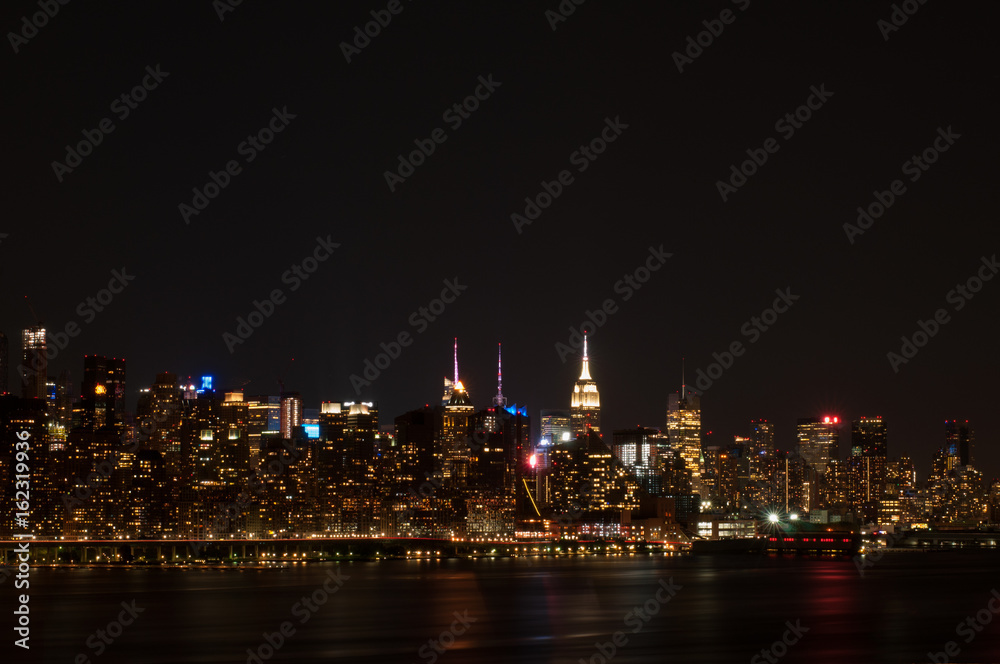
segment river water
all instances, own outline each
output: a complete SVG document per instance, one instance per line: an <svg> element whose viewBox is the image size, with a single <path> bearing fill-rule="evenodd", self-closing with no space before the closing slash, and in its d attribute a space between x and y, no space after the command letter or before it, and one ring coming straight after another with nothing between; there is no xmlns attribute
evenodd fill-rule
<svg viewBox="0 0 1000 664"><path fill-rule="evenodd" d="M1000 661L1000 632L990 608L991 591L1000 589L1000 555L916 553L883 558L861 573L850 559L731 556L666 556L421 560L298 565L285 570L97 569L31 570L31 652L5 646L18 657L1 661L171 663L254 662L248 648L264 662L420 662L448 664L466 662L635 662L926 662L953 641L951 662ZM7 621L13 627L14 590L9 579L3 584ZM121 616L131 624L108 626ZM955 629L970 616L975 624ZM134 604L135 619L122 608Z"/></svg>

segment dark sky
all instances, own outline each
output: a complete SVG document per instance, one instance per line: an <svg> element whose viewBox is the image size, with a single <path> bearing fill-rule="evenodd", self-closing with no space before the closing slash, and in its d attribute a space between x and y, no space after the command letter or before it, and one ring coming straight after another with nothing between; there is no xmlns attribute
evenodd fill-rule
<svg viewBox="0 0 1000 664"><path fill-rule="evenodd" d="M0 325L19 355L19 330L32 322L24 294L52 332L75 321L82 329L52 361L53 374L68 367L78 384L87 352L127 357L130 389L148 386L157 371L216 376L218 387L245 385L248 393L276 393L278 377L308 401L358 399L349 379L403 331L414 340L359 397L378 401L384 419L440 398L442 377L451 373L451 337L459 337L461 374L480 408L494 395L496 342L504 342L506 396L531 410L566 407L579 362L562 362L555 347L610 297L619 307L592 335L592 372L600 387L605 431L637 424L663 426L668 393L679 388L682 356L691 378L736 340L745 350L703 395L703 423L717 441L747 432L750 418L772 419L782 447L791 445L796 417L881 415L889 421L889 456L910 453L924 475L947 418L970 419L976 429L978 465L991 477L999 472L996 317L1000 280L990 281L958 311L947 295L1000 249L996 227L997 132L996 3L925 3L885 40L877 22L893 14L892 3L584 3L553 30L546 15L558 2L488 3L403 2L401 11L348 63L340 47L386 3L242 3L221 20L210 0L196 3L69 3L14 52L9 34L4 55L4 204ZM288 298L231 354L222 338L276 287ZM189 225L177 209L232 159L242 169ZM886 357L941 308L949 321L896 373ZM440 127L447 139L391 192L384 173ZM906 188L881 217L851 243L844 227L898 178ZM521 234L510 217L567 169L574 179ZM724 202L716 183L771 138L779 148ZM57 178L52 165L108 117L115 126L77 167ZM312 255L319 236L341 245L295 292L282 273ZM672 255L627 301L615 284L661 246ZM799 299L755 340L740 329L774 302L776 289L787 289ZM673 57L725 10L731 22L680 73ZM410 315L439 295L447 278L467 289L421 332ZM268 125L276 107L295 116L250 163L239 144ZM583 172L573 154L616 118L627 126ZM958 138L912 183L903 166L949 128ZM77 309L123 268L135 280L93 317ZM480 75L500 83L457 128L442 113L476 91ZM113 101L143 81L147 66L168 73L126 117ZM807 102L813 86L830 94L793 133L775 123ZM20 0L3 6L3 31L22 30L22 17L40 10Z"/></svg>

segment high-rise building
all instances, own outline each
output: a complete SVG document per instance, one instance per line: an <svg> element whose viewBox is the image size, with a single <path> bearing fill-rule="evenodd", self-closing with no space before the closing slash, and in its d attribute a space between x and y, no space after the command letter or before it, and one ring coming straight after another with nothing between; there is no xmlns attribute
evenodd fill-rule
<svg viewBox="0 0 1000 664"><path fill-rule="evenodd" d="M249 404L243 400L242 390L225 393L219 409L220 439L217 444L218 466L219 479L223 486L233 488L250 472L249 417Z"/></svg>
<svg viewBox="0 0 1000 664"><path fill-rule="evenodd" d="M141 539L146 539L160 536L167 525L168 515L167 503L169 494L166 468L162 454L155 450L145 449L136 453L131 468L131 478L128 501L126 507L126 529L131 535Z"/></svg>
<svg viewBox="0 0 1000 664"><path fill-rule="evenodd" d="M659 495L662 490L662 476L659 465L658 454L659 430L640 426L633 429L617 430L613 432L612 451L621 464L630 471L640 485L651 495Z"/></svg>
<svg viewBox="0 0 1000 664"><path fill-rule="evenodd" d="M572 421L570 411L566 410L544 409L540 411L540 434L542 445L552 445L569 441L573 439L572 430Z"/></svg>
<svg viewBox="0 0 1000 664"><path fill-rule="evenodd" d="M74 397L73 393L71 375L69 370L64 369L60 373L56 383L56 393L53 414L57 424L65 430L72 428L73 402Z"/></svg>
<svg viewBox="0 0 1000 664"><path fill-rule="evenodd" d="M454 388L454 381L444 376L443 383L443 393L441 406L447 405L451 398Z"/></svg>
<svg viewBox="0 0 1000 664"><path fill-rule="evenodd" d="M183 397L176 374L168 372L156 374L154 385L141 395L136 415L146 424L148 438L145 447L160 452L165 459L168 475L172 468L171 463L180 452L180 425L182 417Z"/></svg>
<svg viewBox="0 0 1000 664"><path fill-rule="evenodd" d="M852 422L852 456L886 456L887 428L881 416L873 418L863 417Z"/></svg>
<svg viewBox="0 0 1000 664"><path fill-rule="evenodd" d="M575 382L571 400L571 433L574 438L581 435L586 436L590 431L600 434L600 399L597 385L590 375L587 334L584 333L582 364L580 378Z"/></svg>
<svg viewBox="0 0 1000 664"><path fill-rule="evenodd" d="M774 455L776 451L773 423L765 419L756 419L750 421L750 452L753 457L769 457Z"/></svg>
<svg viewBox="0 0 1000 664"><path fill-rule="evenodd" d="M418 485L434 475L435 465L435 441L438 436L437 431L441 416L441 408L427 405L421 409L408 412L398 416L394 420L395 439L400 447L402 456L402 472L410 485Z"/></svg>
<svg viewBox="0 0 1000 664"><path fill-rule="evenodd" d="M824 475L830 460L838 457L840 423L839 416L825 416L821 419L817 418L803 418L798 420L797 430L799 453L806 464L812 468L820 475Z"/></svg>
<svg viewBox="0 0 1000 664"><path fill-rule="evenodd" d="M47 352L46 329L40 324L23 330L22 335L22 345L23 351L22 362L18 369L22 384L22 393L25 398L34 398L45 399L45 391L47 376Z"/></svg>
<svg viewBox="0 0 1000 664"><path fill-rule="evenodd" d="M121 426L125 417L125 404L126 362L124 358L109 358L98 355L85 355L84 360L84 373L81 385L81 425L87 429L96 430L106 426Z"/></svg>
<svg viewBox="0 0 1000 664"><path fill-rule="evenodd" d="M695 493L703 493L704 489L701 482L702 462L701 437L701 421L700 398L694 391L687 388L682 375L682 387L680 392L669 395L666 426L670 447L679 454L690 473L691 490Z"/></svg>
<svg viewBox="0 0 1000 664"><path fill-rule="evenodd" d="M849 461L856 479L855 483L854 506L865 523L874 523L884 514L881 505L885 493L887 456L887 426L880 416L873 418L863 417L852 422L852 456Z"/></svg>
<svg viewBox="0 0 1000 664"><path fill-rule="evenodd" d="M281 396L280 425L281 438L286 439L291 439L293 435L294 429L302 424L302 400L301 395L297 392L283 392Z"/></svg>
<svg viewBox="0 0 1000 664"><path fill-rule="evenodd" d="M465 510L464 530L467 536L493 538L511 537L514 533L515 515L530 517L536 514L532 505L533 488L531 482L535 476L530 467L530 421L526 407L503 406L496 403L489 408L476 414L472 419L471 434L472 459L468 485L464 492Z"/></svg>
<svg viewBox="0 0 1000 664"><path fill-rule="evenodd" d="M974 432L968 421L960 422L956 420L945 421L945 453L949 460L947 470L951 470L956 465L973 465L973 452Z"/></svg>
<svg viewBox="0 0 1000 664"><path fill-rule="evenodd" d="M0 454L0 477L9 488L0 491L10 508L0 515L0 537L10 539L13 533L23 532L24 527L15 527L15 479L21 480L30 479L30 524L35 535L61 535L66 511L61 497L63 487L58 480L61 467L61 452L56 452L49 443L51 439L46 430L48 416L44 402L36 399L24 399L11 395L0 397ZM29 469L25 470L22 463L18 471L15 455L16 432L29 431L30 459Z"/></svg>
<svg viewBox="0 0 1000 664"><path fill-rule="evenodd" d="M472 457L468 439L470 419L476 410L461 381L456 378L452 395L444 410L437 450L440 478L455 487L463 487L468 480L469 464Z"/></svg>
<svg viewBox="0 0 1000 664"><path fill-rule="evenodd" d="M249 413L248 431L251 459L258 459L264 447L263 436L268 435L278 436L281 428L281 398L277 396L263 396L247 397Z"/></svg>

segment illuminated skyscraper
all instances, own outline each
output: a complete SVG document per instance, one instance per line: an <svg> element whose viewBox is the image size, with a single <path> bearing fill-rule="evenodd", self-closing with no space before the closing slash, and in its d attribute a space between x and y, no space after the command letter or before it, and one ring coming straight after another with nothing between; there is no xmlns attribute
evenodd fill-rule
<svg viewBox="0 0 1000 664"><path fill-rule="evenodd" d="M750 451L752 456L756 458L773 456L776 452L776 448L774 440L774 428L772 423L765 419L757 419L750 422Z"/></svg>
<svg viewBox="0 0 1000 664"><path fill-rule="evenodd" d="M839 434L840 426L839 417L824 416L822 420L815 418L807 418L799 419L797 425L797 432L799 447L799 452L804 461L818 473L822 475L826 473L827 467L831 459L837 458L839 447Z"/></svg>
<svg viewBox="0 0 1000 664"><path fill-rule="evenodd" d="M379 532L387 527L380 522L378 497L382 488L386 489L385 495L392 496L392 488L379 485L380 464L378 406L373 402L322 402L319 414L319 438L309 440L308 446L315 448L318 506L318 522L323 528L342 535ZM395 472L390 472L381 480L391 482Z"/></svg>
<svg viewBox="0 0 1000 664"><path fill-rule="evenodd" d="M40 324L23 330L22 335L22 345L23 349L22 364L17 368L22 381L22 393L25 398L34 398L45 399L45 393L47 377L47 356L46 329Z"/></svg>
<svg viewBox="0 0 1000 664"><path fill-rule="evenodd" d="M571 400L571 433L574 438L581 435L586 436L590 431L600 434L600 399L596 383L592 378L589 371L589 363L587 334L584 332L584 340L581 373L579 379L575 382Z"/></svg>
<svg viewBox="0 0 1000 664"><path fill-rule="evenodd" d="M249 426L249 404L243 400L243 390L225 393L223 401L219 405L219 439L217 443L218 467L219 480L223 486L235 487L250 471Z"/></svg>
<svg viewBox="0 0 1000 664"><path fill-rule="evenodd" d="M869 418L863 417L852 422L852 456L850 460L856 479L856 491L854 499L855 506L859 511L865 523L876 522L882 513L881 504L885 490L886 480L887 426L881 417Z"/></svg>
<svg viewBox="0 0 1000 664"><path fill-rule="evenodd" d="M560 443L568 442L573 439L571 413L567 410L556 410L548 409L540 411L540 431L541 441L543 445L552 445Z"/></svg>
<svg viewBox="0 0 1000 664"><path fill-rule="evenodd" d="M302 421L302 399L299 393L295 392L286 392L281 395L280 425L281 437L284 439L291 439L295 428L301 425Z"/></svg>
<svg viewBox="0 0 1000 664"><path fill-rule="evenodd" d="M166 526L168 516L167 501L169 496L167 474L163 457L160 452L152 450L140 450L135 456L132 464L128 500L125 506L126 531L133 536L141 538L159 537Z"/></svg>
<svg viewBox="0 0 1000 664"><path fill-rule="evenodd" d="M973 450L974 432L968 421L960 422L956 420L945 421L945 454L948 459L947 470L951 470L957 465L973 465Z"/></svg>
<svg viewBox="0 0 1000 664"><path fill-rule="evenodd" d="M690 474L691 490L696 493L702 493L701 471L702 465L700 405L700 397L692 391L688 391L682 377L682 388L680 392L669 395L666 429L668 434L670 447L679 454Z"/></svg>
<svg viewBox="0 0 1000 664"><path fill-rule="evenodd" d="M471 456L468 439L470 419L475 412L475 408L458 374L457 339L454 348L454 372L453 390L448 403L444 409L443 417L435 452L436 459L438 466L435 474L455 487L463 487L467 483Z"/></svg>
<svg viewBox="0 0 1000 664"><path fill-rule="evenodd" d="M73 402L74 396L72 386L71 373L65 369L60 372L56 385L56 395L53 413L54 418L59 426L66 430L72 428Z"/></svg>
<svg viewBox="0 0 1000 664"><path fill-rule="evenodd" d="M659 430L639 426L633 429L617 430L613 432L613 438L612 450L615 456L624 467L630 471L637 481L649 494L660 495L662 488L662 479L657 456Z"/></svg>
<svg viewBox="0 0 1000 664"><path fill-rule="evenodd" d="M164 372L156 375L154 384L140 398L137 408L137 415L141 421L145 422L149 430L148 441L143 447L158 451L163 455L165 461L169 461L172 455L180 455L180 428L182 405L182 395L176 374ZM168 462L167 468L169 473L171 467Z"/></svg>
<svg viewBox="0 0 1000 664"><path fill-rule="evenodd" d="M852 422L852 456L886 456L887 442L887 427L880 416L875 418L869 418L863 417Z"/></svg>
<svg viewBox="0 0 1000 664"><path fill-rule="evenodd" d="M106 426L121 426L125 416L125 397L126 363L124 358L109 358L98 355L86 355L84 359L84 373L81 385L81 425L87 429L96 430Z"/></svg>

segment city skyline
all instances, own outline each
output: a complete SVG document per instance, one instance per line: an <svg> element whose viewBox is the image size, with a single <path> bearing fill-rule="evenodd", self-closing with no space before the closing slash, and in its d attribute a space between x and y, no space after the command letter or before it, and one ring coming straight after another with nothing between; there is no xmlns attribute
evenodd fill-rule
<svg viewBox="0 0 1000 664"><path fill-rule="evenodd" d="M810 463L824 468L828 459L843 459L863 453L860 449L852 449L852 427L870 420L883 421L882 416L852 415L845 416L825 411L821 414L799 417L791 434L791 442L783 444L775 437L773 419L756 418L749 420L744 430L722 437L702 423L701 392L682 382L681 389L666 396L666 416L663 422L636 423L633 427L615 427L613 433L623 433L635 429L651 428L659 431L665 436L678 436L678 441L691 439L682 453L689 466L708 446L723 449L746 440L754 450L755 432L762 426L766 427L767 443L762 446L772 452L778 450L799 455ZM98 415L100 422L124 419L126 410L130 417L138 411L129 404L136 404L156 387L155 380L146 387L132 388L126 397L124 374L126 359L89 355L84 357L84 383L80 384L78 403L83 411L87 411L87 385L94 386L94 373L108 374L116 387L112 396L99 391L96 401L90 396L89 410L108 408L108 416ZM590 405L596 404L596 420L583 415L579 421L569 425L573 437L580 435L594 424L609 449L613 446L610 430L600 432L601 412L597 383L590 374L588 333L581 335L578 377L566 404L559 408L530 408L532 427L532 445L544 445L544 412L564 412L569 416L578 409L574 404L579 403L579 412L585 413ZM988 478L995 476L981 462L968 432L975 428L969 419L945 419L939 444L923 460L906 451L896 452L885 446L889 436L885 432L880 454L888 459L909 457L918 472L918 478L927 478L933 471L933 460L939 451L961 459L963 465L971 463ZM207 389L218 394L233 392L255 399L266 398L276 399L283 404L290 400L295 403L295 421L299 423L306 412L323 412L325 403L379 403L377 399L339 399L334 395L322 395L317 402L305 400L297 390L285 389L284 381L278 381L279 391L260 393L246 389L247 381L237 386L218 381L215 376L200 375L194 376L168 372L181 381L188 380L193 387L189 389L186 382L179 383L183 392L197 388L199 394ZM459 355L458 338L454 337L452 343L452 380L445 376L445 405L455 385L461 385L463 399L470 407L478 411L471 391L463 385L468 379L459 380ZM804 423L816 423L810 426L831 430L834 443L824 454L802 445L809 435L803 433ZM507 408L508 399L502 395L502 342L498 347L496 378L497 392L483 408L500 407ZM681 394L687 395L681 410L689 403L694 404L694 420L688 421L682 417L673 422ZM55 396L50 399L52 409L69 408L60 404L57 390L63 390L64 371L55 383L48 381ZM293 426L282 405L279 430L283 438L291 438ZM29 354L37 349L33 346L23 349L24 357L15 367L15 371L30 365ZM42 389L30 371L25 371L28 378L21 390ZM23 332L23 338L37 341L44 338L35 327ZM525 409L529 405L513 400L508 410ZM584 386L590 385L594 396L586 400ZM403 413L421 406L412 403L396 413ZM695 470L695 492L701 486ZM963 443L959 444L959 425ZM382 428L391 430L387 422ZM425 404L438 403L432 399Z"/></svg>

